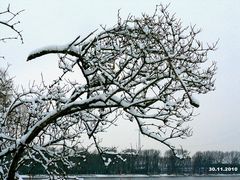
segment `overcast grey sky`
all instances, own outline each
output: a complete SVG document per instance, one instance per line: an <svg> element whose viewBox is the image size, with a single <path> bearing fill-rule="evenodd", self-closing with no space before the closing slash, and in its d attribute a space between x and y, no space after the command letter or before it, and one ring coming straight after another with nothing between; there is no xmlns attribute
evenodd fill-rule
<svg viewBox="0 0 240 180"><path fill-rule="evenodd" d="M0 0L0 9L6 8L9 2L13 10L26 9L18 18L22 21L18 28L23 30L24 44L16 41L12 41L6 44L0 44L0 53L5 55L6 61L1 61L1 67L6 65L7 63L11 64L10 74L15 77L15 84L23 84L25 87L29 81L40 80L40 73L42 72L45 78L49 80L54 79L58 74L56 59L51 56L48 56L32 62L26 62L27 55L33 50L43 46L56 44L57 45L65 44L73 40L79 35L83 36L99 27L100 24L110 27L116 23L118 9L121 9L121 14L124 18L130 13L139 17L142 12L152 14L156 5L161 3L166 4L172 2L168 10L172 13L176 13L177 17L181 18L185 25L195 24L203 30L198 38L204 42L214 42L219 39L218 50L210 54L209 59L217 62L218 69L216 77L216 91L210 93L206 95L198 97L201 104L200 108L195 111L200 114L189 124L193 129L193 136L187 139L179 141L175 141L175 145L181 145L186 149L192 152L200 150L221 150L225 151L234 150L240 150L240 120L239 116L240 110L240 52L240 25L239 21L240 15L239 9L240 5L240 0L161 0L123 0L119 1L109 0L90 0L86 1L76 0L45 0L37 1L23 0L19 1L9 0ZM119 148L136 147L137 141L137 133L136 124L129 122L121 122L119 126L111 129L109 133L103 136L104 138L103 143L109 146L118 146ZM162 150L163 146L156 142L142 137L142 144L144 148L158 148Z"/></svg>

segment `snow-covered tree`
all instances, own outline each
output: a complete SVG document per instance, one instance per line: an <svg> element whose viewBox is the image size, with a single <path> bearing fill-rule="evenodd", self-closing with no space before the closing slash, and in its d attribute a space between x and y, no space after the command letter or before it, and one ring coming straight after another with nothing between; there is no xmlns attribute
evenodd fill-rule
<svg viewBox="0 0 240 180"><path fill-rule="evenodd" d="M3 111L4 107L7 107L8 105L9 100L10 102L10 97L12 93L13 87L13 85L12 78L10 78L7 72L8 68L4 69L0 69L0 111Z"/></svg>
<svg viewBox="0 0 240 180"><path fill-rule="evenodd" d="M5 116L8 111L10 104L12 103L14 91L13 79L8 74L8 68L0 67L0 155L5 150L12 144L12 140L14 140L23 133L21 130L25 125L21 122L23 118L20 119L20 117L24 117L24 114L22 114L22 107L15 108L13 112L7 115L7 119ZM18 31L17 25L21 22L17 20L17 17L23 10L15 12L11 10L10 5L4 10L0 9L0 26L1 30L0 39L0 45L4 45L8 40L15 40L19 39L23 44L23 38L19 29ZM1 156L0 161L0 178L3 179L4 175L4 170L8 160L5 160L9 157ZM2 51L0 55L0 60L5 60L4 55Z"/></svg>
<svg viewBox="0 0 240 180"><path fill-rule="evenodd" d="M174 151L175 147L170 143L171 139L187 137L191 135L191 128L185 125L192 117L194 107L199 107L198 101L193 97L197 94L204 94L214 89L214 75L216 71L215 63L208 64L208 52L215 49L216 44L204 46L196 37L200 31L194 27L183 27L182 22L173 15L169 14L166 7L159 5L153 15L144 14L139 18L130 15L126 20L122 20L119 15L117 24L111 28L101 27L101 31L94 31L84 38L78 37L71 43L63 46L56 46L46 47L36 50L29 55L27 61L31 61L41 56L53 53L59 55L58 68L62 69L62 74L50 86L43 83L38 86L34 85L28 90L16 93L7 111L0 116L1 124L1 132L0 173L8 179L13 179L22 165L30 165L34 162L41 164L50 175L64 174L63 166L72 167L71 157L78 155L82 145L82 139L85 133L92 140L101 154L102 150L96 139L97 134L123 118L136 122L141 133L164 144ZM13 115L17 119L22 119L23 127L17 134L7 133L7 125ZM24 118L18 114L19 108L24 110Z"/></svg>

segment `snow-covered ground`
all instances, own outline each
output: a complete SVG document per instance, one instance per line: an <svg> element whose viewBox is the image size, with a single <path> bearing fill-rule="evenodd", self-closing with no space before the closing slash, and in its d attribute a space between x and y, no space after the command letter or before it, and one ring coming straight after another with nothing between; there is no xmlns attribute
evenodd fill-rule
<svg viewBox="0 0 240 180"><path fill-rule="evenodd" d="M174 180L240 180L240 174L234 175L218 174L220 175L206 175L186 176L179 176L163 174L159 175L109 175L97 174L95 175L82 175L70 176L66 179L69 180L105 180L103 179L112 180L154 180L158 179L163 180L168 180L174 178ZM31 177L30 177L26 175L22 175L21 177L23 180L27 180L31 179L36 180L46 180L49 178L46 176L42 175Z"/></svg>

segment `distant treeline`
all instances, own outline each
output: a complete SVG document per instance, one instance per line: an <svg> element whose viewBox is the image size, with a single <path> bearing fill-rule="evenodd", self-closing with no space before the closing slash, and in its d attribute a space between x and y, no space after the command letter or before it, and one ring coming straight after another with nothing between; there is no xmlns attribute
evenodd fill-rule
<svg viewBox="0 0 240 180"><path fill-rule="evenodd" d="M234 151L229 152L215 151L211 151L197 152L191 157L187 155L185 150L185 158L181 159L177 157L171 151L167 151L161 155L161 152L157 150L143 150L139 152L132 149L128 149L116 154L116 151L112 151L112 152L108 154L104 154L101 156L97 153L84 152L78 157L71 158L75 165L71 168L62 165L62 167L68 175L71 174L240 174L240 152ZM22 167L20 170L22 174L45 174L44 170L40 164L34 164L29 167Z"/></svg>

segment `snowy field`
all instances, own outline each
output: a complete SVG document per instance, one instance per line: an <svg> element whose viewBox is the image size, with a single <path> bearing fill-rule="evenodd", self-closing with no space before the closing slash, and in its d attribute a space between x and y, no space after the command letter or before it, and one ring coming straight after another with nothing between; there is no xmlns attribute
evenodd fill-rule
<svg viewBox="0 0 240 180"><path fill-rule="evenodd" d="M158 179L163 180L206 180L240 180L240 175L236 175L232 176L228 175L208 176L178 176L160 175L81 175L77 176L69 176L68 180L105 180L103 179L112 180L154 180ZM37 176L31 177L23 175L22 178L22 180L26 180L30 179L35 180L46 180L49 178L45 176Z"/></svg>

